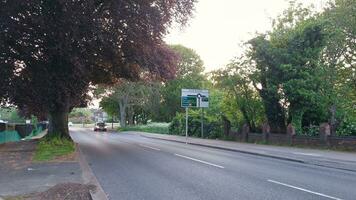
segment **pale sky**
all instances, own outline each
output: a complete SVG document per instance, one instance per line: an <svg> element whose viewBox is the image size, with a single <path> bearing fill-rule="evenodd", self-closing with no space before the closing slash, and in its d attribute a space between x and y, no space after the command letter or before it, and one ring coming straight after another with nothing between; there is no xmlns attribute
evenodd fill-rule
<svg viewBox="0 0 356 200"><path fill-rule="evenodd" d="M288 6L289 1L283 0L200 0L196 5L195 17L192 18L187 26L181 30L177 27L172 29L170 34L166 36L165 41L169 44L180 44L193 49L200 55L205 64L206 71L210 71L219 68L224 67L233 58L237 56L241 53L241 44L252 38L256 32L264 32L271 29L272 18L274 18L283 12ZM305 5L313 4L319 8L328 0L299 0Z"/></svg>

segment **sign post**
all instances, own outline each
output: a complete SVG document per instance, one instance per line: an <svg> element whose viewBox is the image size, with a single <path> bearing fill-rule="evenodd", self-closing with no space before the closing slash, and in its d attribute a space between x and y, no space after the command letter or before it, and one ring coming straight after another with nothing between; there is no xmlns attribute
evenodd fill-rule
<svg viewBox="0 0 356 200"><path fill-rule="evenodd" d="M201 136L203 139L204 135L204 110L203 108L209 107L209 91L207 90L193 89L182 89L181 102L181 107L185 108L186 110L186 142L187 144L188 136L188 108L191 107L201 108Z"/></svg>
<svg viewBox="0 0 356 200"><path fill-rule="evenodd" d="M186 137L186 145L188 142L188 107L185 108L186 112L186 131L185 129Z"/></svg>
<svg viewBox="0 0 356 200"><path fill-rule="evenodd" d="M201 138L204 138L204 108L201 108Z"/></svg>

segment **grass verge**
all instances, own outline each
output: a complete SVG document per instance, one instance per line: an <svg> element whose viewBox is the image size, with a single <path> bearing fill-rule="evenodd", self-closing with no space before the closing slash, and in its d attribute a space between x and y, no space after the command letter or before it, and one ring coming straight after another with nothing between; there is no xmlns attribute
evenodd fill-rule
<svg viewBox="0 0 356 200"><path fill-rule="evenodd" d="M65 156L71 154L75 151L75 145L73 141L69 139L56 137L46 137L42 139L41 139L37 145L37 146L33 160L36 161L50 161L60 156Z"/></svg>
<svg viewBox="0 0 356 200"><path fill-rule="evenodd" d="M168 134L169 132L169 123L148 123L150 124L142 125L128 126L120 128L118 128L118 131L137 131L153 133Z"/></svg>

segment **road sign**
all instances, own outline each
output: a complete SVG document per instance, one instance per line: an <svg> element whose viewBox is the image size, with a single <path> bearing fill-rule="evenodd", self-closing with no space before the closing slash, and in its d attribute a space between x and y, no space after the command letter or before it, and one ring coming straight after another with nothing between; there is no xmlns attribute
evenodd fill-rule
<svg viewBox="0 0 356 200"><path fill-rule="evenodd" d="M209 107L209 92L208 90L192 89L182 89L181 102L181 107L191 107L204 108Z"/></svg>
<svg viewBox="0 0 356 200"><path fill-rule="evenodd" d="M197 100L196 96L182 96L181 99L182 97L181 103L182 107L197 107Z"/></svg>

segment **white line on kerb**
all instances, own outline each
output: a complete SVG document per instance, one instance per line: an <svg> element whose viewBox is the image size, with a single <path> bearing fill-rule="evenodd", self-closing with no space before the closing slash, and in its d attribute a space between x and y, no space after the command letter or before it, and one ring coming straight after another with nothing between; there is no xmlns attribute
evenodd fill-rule
<svg viewBox="0 0 356 200"><path fill-rule="evenodd" d="M225 167L211 163L204 161L193 158L186 156L178 154L173 154L176 156L184 158L198 162L202 163L216 167L224 169L223 168Z"/></svg>
<svg viewBox="0 0 356 200"><path fill-rule="evenodd" d="M155 150L160 151L160 149L153 147L148 146L139 144L139 146L151 149Z"/></svg>
<svg viewBox="0 0 356 200"><path fill-rule="evenodd" d="M324 197L336 200L343 200L340 198L334 197L320 193L312 191L298 187L283 183L273 180L270 180L269 178L268 182L270 182L281 185L295 189L310 193Z"/></svg>

